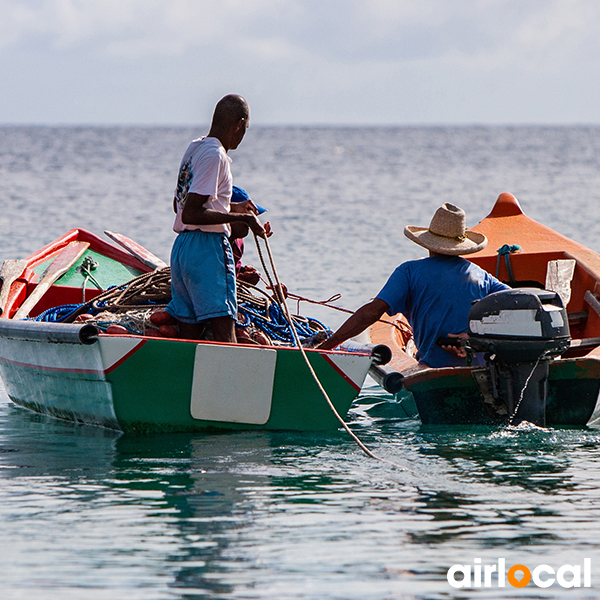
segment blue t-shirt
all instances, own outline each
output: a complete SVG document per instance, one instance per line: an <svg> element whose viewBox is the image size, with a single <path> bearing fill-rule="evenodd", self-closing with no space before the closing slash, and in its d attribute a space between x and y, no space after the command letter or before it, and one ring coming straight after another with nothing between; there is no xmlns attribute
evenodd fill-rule
<svg viewBox="0 0 600 600"><path fill-rule="evenodd" d="M436 345L436 340L450 333L456 334L466 332L468 328L468 314L473 300L478 300L492 293L509 288L478 266L458 256L439 255L403 263L394 271L377 297L388 304L390 316L401 312L407 318L413 329L415 343L418 349L417 360L431 367L464 366L466 360L448 353Z"/></svg>

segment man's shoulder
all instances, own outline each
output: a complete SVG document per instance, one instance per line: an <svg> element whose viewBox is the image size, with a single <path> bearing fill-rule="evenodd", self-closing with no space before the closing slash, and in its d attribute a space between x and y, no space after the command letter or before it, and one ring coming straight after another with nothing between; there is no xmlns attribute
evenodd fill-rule
<svg viewBox="0 0 600 600"><path fill-rule="evenodd" d="M434 270L442 265L442 261L436 260L437 257L423 257L419 258L413 259L404 262L400 264L396 269L409 272L424 271L429 271Z"/></svg>
<svg viewBox="0 0 600 600"><path fill-rule="evenodd" d="M186 155L198 159L202 159L212 157L216 157L223 160L227 155L220 141L215 138L203 137L192 141L187 150Z"/></svg>
<svg viewBox="0 0 600 600"><path fill-rule="evenodd" d="M410 279L422 283L426 280L431 279L435 280L439 277L448 277L453 275L459 277L463 276L468 273L472 276L478 276L478 274L483 274L488 275L483 269L460 256L442 255L437 255L407 261L398 266L396 270L401 273L405 273Z"/></svg>
<svg viewBox="0 0 600 600"><path fill-rule="evenodd" d="M398 267L399 268L407 269L410 268L420 268L427 265L427 260L428 262L430 257L421 257L402 262Z"/></svg>

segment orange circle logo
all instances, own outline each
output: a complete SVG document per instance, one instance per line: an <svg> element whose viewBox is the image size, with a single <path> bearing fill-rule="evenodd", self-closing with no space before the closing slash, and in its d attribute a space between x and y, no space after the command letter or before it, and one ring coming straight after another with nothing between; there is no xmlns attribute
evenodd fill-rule
<svg viewBox="0 0 600 600"><path fill-rule="evenodd" d="M524 587L530 582L531 578L531 573L529 569L524 565L513 565L509 570L507 574L507 578L509 583L514 587L518 587L519 588ZM523 573L522 579L518 579L515 575L519 571Z"/></svg>

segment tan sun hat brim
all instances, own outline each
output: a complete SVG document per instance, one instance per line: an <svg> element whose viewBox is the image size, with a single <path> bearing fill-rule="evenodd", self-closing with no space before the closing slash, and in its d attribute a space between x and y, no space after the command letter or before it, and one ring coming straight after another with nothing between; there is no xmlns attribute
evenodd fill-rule
<svg viewBox="0 0 600 600"><path fill-rule="evenodd" d="M433 234L426 227L406 226L404 229L404 235L416 243L427 249L440 254L453 255L463 255L478 252L486 247L488 241L485 235L469 230L465 231L465 237L462 241Z"/></svg>

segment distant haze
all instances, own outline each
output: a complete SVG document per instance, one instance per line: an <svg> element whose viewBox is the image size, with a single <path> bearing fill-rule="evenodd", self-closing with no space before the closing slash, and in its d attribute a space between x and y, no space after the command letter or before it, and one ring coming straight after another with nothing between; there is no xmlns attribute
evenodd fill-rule
<svg viewBox="0 0 600 600"><path fill-rule="evenodd" d="M600 123L600 2L593 0L0 0L0 124L173 124L208 123L215 101L233 91L249 99L253 124L517 124Z"/></svg>

